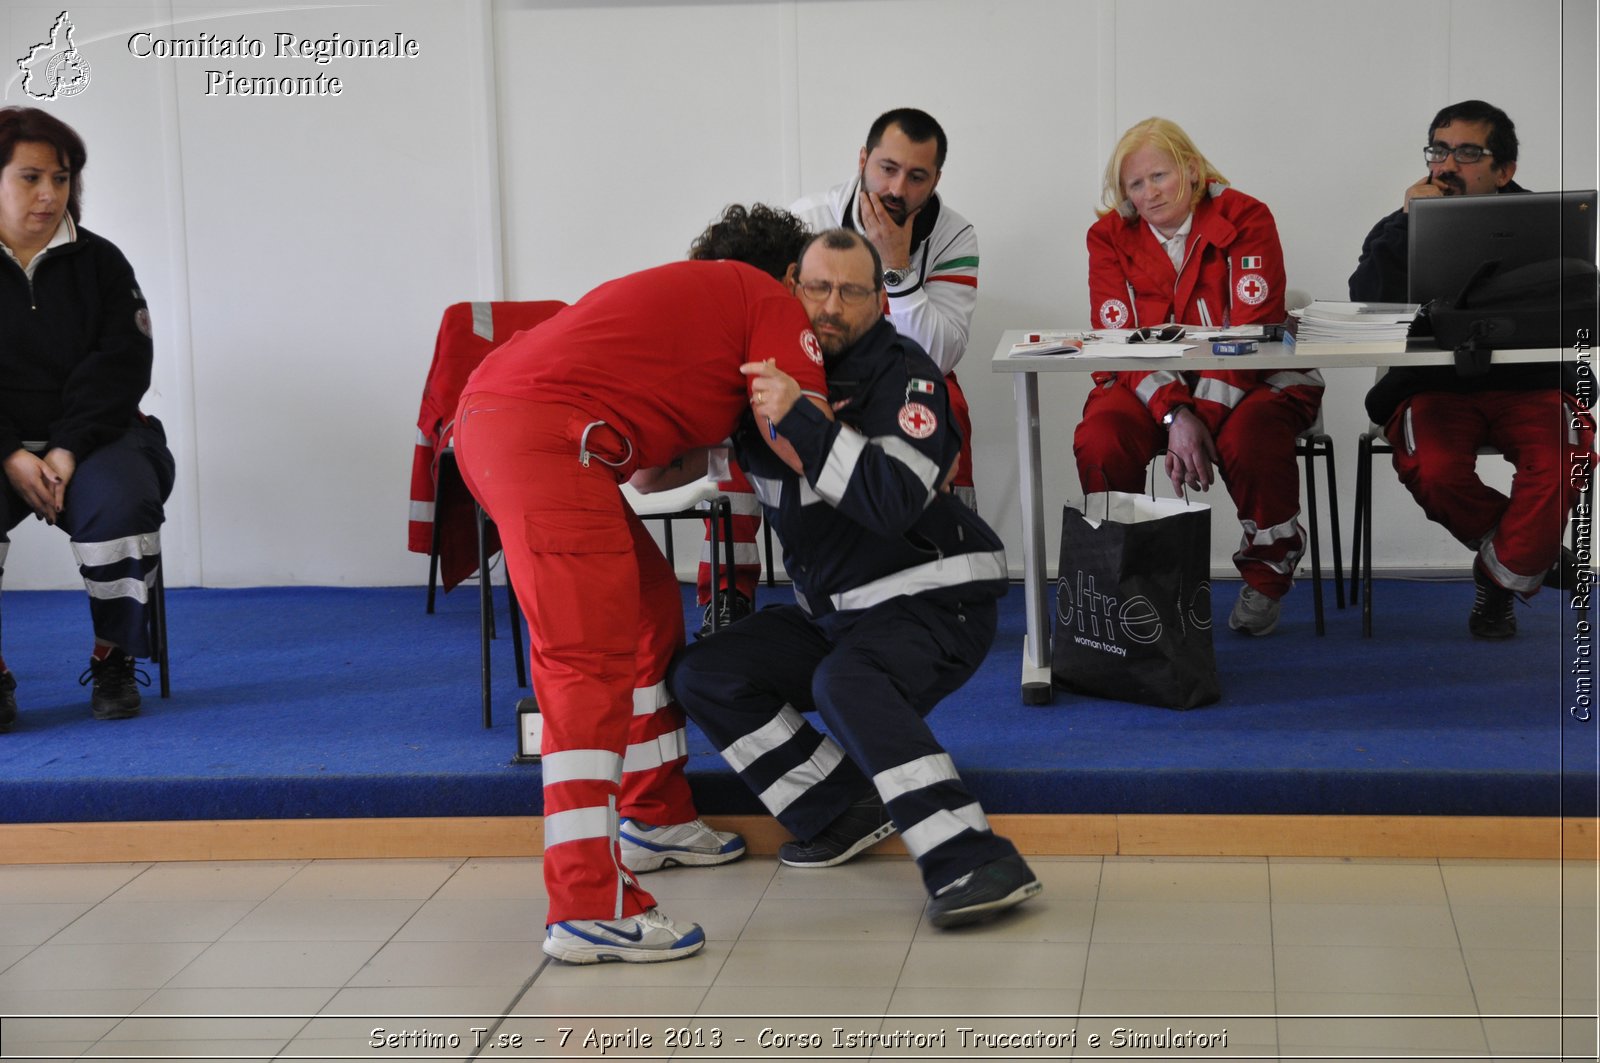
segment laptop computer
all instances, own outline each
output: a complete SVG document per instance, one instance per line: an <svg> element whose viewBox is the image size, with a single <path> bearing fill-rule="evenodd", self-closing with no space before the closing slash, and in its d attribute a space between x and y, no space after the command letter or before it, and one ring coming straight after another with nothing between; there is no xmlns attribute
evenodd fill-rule
<svg viewBox="0 0 1600 1063"><path fill-rule="evenodd" d="M1556 258L1575 258L1594 263L1596 255L1596 190L1494 194L1421 199L1411 202L1408 241L1409 301L1422 304L1438 299L1455 299L1470 279L1487 263L1497 263L1494 273Z"/></svg>

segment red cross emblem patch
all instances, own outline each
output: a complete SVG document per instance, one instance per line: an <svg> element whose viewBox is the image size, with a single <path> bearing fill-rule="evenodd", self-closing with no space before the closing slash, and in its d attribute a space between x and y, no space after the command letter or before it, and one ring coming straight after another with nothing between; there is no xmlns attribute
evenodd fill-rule
<svg viewBox="0 0 1600 1063"><path fill-rule="evenodd" d="M800 344L807 357L815 363L819 365L823 363L823 357L819 342L814 332L808 328L801 333Z"/></svg>
<svg viewBox="0 0 1600 1063"><path fill-rule="evenodd" d="M1101 304L1099 310L1102 326L1115 329L1123 327L1129 319L1129 313L1127 305L1119 299L1109 299Z"/></svg>
<svg viewBox="0 0 1600 1063"><path fill-rule="evenodd" d="M1235 293L1238 299L1248 305L1255 306L1265 301L1269 295L1269 288L1267 282L1259 273L1249 273L1240 278L1236 284Z"/></svg>
<svg viewBox="0 0 1600 1063"><path fill-rule="evenodd" d="M931 410L921 403L909 402L901 410L898 417L899 424L903 432L912 438L919 439L926 439L937 429L937 419Z"/></svg>

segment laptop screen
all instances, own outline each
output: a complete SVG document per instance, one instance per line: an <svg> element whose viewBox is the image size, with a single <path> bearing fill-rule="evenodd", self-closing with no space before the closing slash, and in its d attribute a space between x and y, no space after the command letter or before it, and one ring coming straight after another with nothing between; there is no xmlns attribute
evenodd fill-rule
<svg viewBox="0 0 1600 1063"><path fill-rule="evenodd" d="M1516 193L1419 199L1411 202L1408 239L1409 301L1425 304L1438 299L1455 300L1469 280L1487 263L1496 263L1494 274L1556 257L1596 261L1596 190L1581 191Z"/></svg>

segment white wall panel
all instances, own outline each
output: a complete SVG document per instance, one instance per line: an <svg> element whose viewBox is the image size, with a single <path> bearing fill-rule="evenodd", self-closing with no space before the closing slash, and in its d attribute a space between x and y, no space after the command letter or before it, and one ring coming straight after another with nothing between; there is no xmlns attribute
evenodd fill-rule
<svg viewBox="0 0 1600 1063"><path fill-rule="evenodd" d="M249 0L103 0L70 8L94 79L83 95L46 104L83 132L90 148L85 222L127 251L153 304L158 359L147 407L167 422L181 470L164 537L174 584L382 584L420 581L424 563L403 548L412 424L440 310L459 298L574 298L606 278L683 255L689 241L728 201L786 202L848 178L870 119L889 106L920 105L944 122L952 142L941 191L979 227L983 263L979 306L962 378L973 405L980 505L1020 559L1012 379L988 370L1002 328L1082 324L1087 315L1085 242L1107 153L1125 126L1154 113L1177 119L1240 188L1270 203L1282 229L1292 292L1338 298L1367 230L1416 176L1425 122L1442 104L1477 95L1507 107L1523 136L1520 178L1531 187L1595 185L1595 9L1575 0L1353 0L1349 3L1147 0L602 0L405 0L267 9ZM418 60L153 60L129 56L125 38L139 28L170 34L414 36L423 48ZM1460 567L1465 555L1380 471L1381 564ZM1050 508L1078 492L1069 445L1088 382L1057 378L1043 382ZM207 98L203 71L214 66L248 74L336 73L348 86L338 99ZM6 586L72 586L76 579L61 535L29 521L15 533ZM1354 484L1353 443L1368 372L1329 374L1328 425L1342 441L1345 518ZM7 65L46 32L61 7L16 0L0 8L0 57ZM1217 491L1216 556L1224 566L1237 535L1230 502ZM13 77L3 102L23 102Z"/></svg>

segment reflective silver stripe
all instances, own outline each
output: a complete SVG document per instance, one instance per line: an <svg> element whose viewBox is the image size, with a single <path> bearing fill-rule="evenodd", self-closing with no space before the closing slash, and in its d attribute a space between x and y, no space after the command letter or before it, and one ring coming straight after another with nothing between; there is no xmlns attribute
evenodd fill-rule
<svg viewBox="0 0 1600 1063"><path fill-rule="evenodd" d="M952 492L956 498L970 509L977 511L976 502L975 487L971 486L952 486Z"/></svg>
<svg viewBox="0 0 1600 1063"><path fill-rule="evenodd" d="M1264 382L1269 386L1279 391L1296 386L1321 388L1325 387L1325 382L1318 370L1313 369L1305 372L1290 371L1286 370L1275 372L1266 378Z"/></svg>
<svg viewBox="0 0 1600 1063"><path fill-rule="evenodd" d="M945 558L909 568L856 588L829 597L836 610L864 609L894 597L984 580L1008 579L1004 551L974 553Z"/></svg>
<svg viewBox="0 0 1600 1063"><path fill-rule="evenodd" d="M580 780L610 782L615 783L620 781L622 766L622 758L610 750L574 749L545 754L542 758L542 778L544 786Z"/></svg>
<svg viewBox="0 0 1600 1063"><path fill-rule="evenodd" d="M721 752L727 763L737 772L742 772L763 755L781 746L806 725L802 716L793 706L785 704L771 720L727 746Z"/></svg>
<svg viewBox="0 0 1600 1063"><path fill-rule="evenodd" d="M1541 586L1544 573L1526 576L1515 573L1506 567L1498 558L1492 540L1484 543L1479 552L1479 557L1486 570L1501 587L1512 592L1525 595L1533 592Z"/></svg>
<svg viewBox="0 0 1600 1063"><path fill-rule="evenodd" d="M908 793L945 781L954 781L959 778L950 756L945 753L931 755L884 770L873 777L872 782L884 802L888 803Z"/></svg>
<svg viewBox="0 0 1600 1063"><path fill-rule="evenodd" d="M664 680L650 687L638 688L633 689L633 716L649 716L660 708L672 703L672 699Z"/></svg>
<svg viewBox="0 0 1600 1063"><path fill-rule="evenodd" d="M773 508L777 508L780 502L782 493L782 480L757 476L747 473L747 477L755 496L761 504Z"/></svg>
<svg viewBox="0 0 1600 1063"><path fill-rule="evenodd" d="M687 756L686 732L682 727L674 731L640 743L629 745L622 762L622 770L624 774L650 771Z"/></svg>
<svg viewBox="0 0 1600 1063"><path fill-rule="evenodd" d="M1403 431L1404 443L1407 455L1413 455L1416 451L1415 436L1412 421L1412 408L1408 405L1403 415Z"/></svg>
<svg viewBox="0 0 1600 1063"><path fill-rule="evenodd" d="M1209 328L1214 325L1206 300L1203 297L1198 300L1198 309L1202 326Z"/></svg>
<svg viewBox="0 0 1600 1063"><path fill-rule="evenodd" d="M409 520L430 523L434 520L435 508L435 502L411 501L409 508Z"/></svg>
<svg viewBox="0 0 1600 1063"><path fill-rule="evenodd" d="M22 447L31 453L38 454L44 453L48 448L48 441L22 441Z"/></svg>
<svg viewBox="0 0 1600 1063"><path fill-rule="evenodd" d="M471 307L473 332L484 340L493 341L494 335L492 303L486 302L472 302Z"/></svg>
<svg viewBox="0 0 1600 1063"><path fill-rule="evenodd" d="M1153 396L1160 388L1173 383L1179 379L1176 373L1162 370L1153 372L1143 379L1136 389L1136 395L1144 405L1148 406Z"/></svg>
<svg viewBox="0 0 1600 1063"><path fill-rule="evenodd" d="M158 556L161 551L159 531L94 543L72 542L72 549L79 564L83 566L101 566L124 560Z"/></svg>
<svg viewBox="0 0 1600 1063"><path fill-rule="evenodd" d="M146 581L130 577L111 581L98 581L85 579L84 583L89 596L96 599L107 600L122 598L130 598L145 604L148 600L148 587L153 585L154 577L153 571Z"/></svg>
<svg viewBox="0 0 1600 1063"><path fill-rule="evenodd" d="M792 591L797 604L809 616L813 615L812 610L804 594L795 586Z"/></svg>
<svg viewBox="0 0 1600 1063"><path fill-rule="evenodd" d="M761 503L757 496L751 493L726 493L733 514L743 516L759 516L761 512Z"/></svg>
<svg viewBox="0 0 1600 1063"><path fill-rule="evenodd" d="M868 445L866 437L846 426L841 428L828 454L815 484L815 489L820 496L831 504L837 505L842 498L850 479L864 449Z"/></svg>
<svg viewBox="0 0 1600 1063"><path fill-rule="evenodd" d="M1240 519L1245 533L1245 541L1250 544L1261 546L1269 545L1276 541L1295 537L1302 532L1296 516L1291 516L1288 520L1264 529L1259 528L1252 520Z"/></svg>
<svg viewBox="0 0 1600 1063"><path fill-rule="evenodd" d="M895 436L881 436L872 438L872 443L879 446L887 455L905 465L917 478L929 492L929 500L933 498L942 472L937 464L905 440Z"/></svg>
<svg viewBox="0 0 1600 1063"><path fill-rule="evenodd" d="M1192 390L1193 397L1198 400L1205 400L1231 408L1235 407L1245 394L1243 390L1226 382L1212 378L1200 378Z"/></svg>
<svg viewBox="0 0 1600 1063"><path fill-rule="evenodd" d="M734 542L733 547L734 561L735 565L758 565L761 561L759 549L755 542ZM709 539L703 539L699 561L709 564L712 559ZM725 545L719 540L717 550L719 563L725 559Z"/></svg>
<svg viewBox="0 0 1600 1063"><path fill-rule="evenodd" d="M779 815L792 803L826 778L843 759L843 752L832 739L824 736L823 740L811 757L805 762L793 769L771 785L758 796L773 815Z"/></svg>
<svg viewBox="0 0 1600 1063"><path fill-rule="evenodd" d="M418 427L416 434L416 445L431 446L432 442L427 435L425 435Z"/></svg>
<svg viewBox="0 0 1600 1063"><path fill-rule="evenodd" d="M955 810L940 810L902 832L902 839L913 858L918 858L969 829L981 832L988 832L990 827L980 805L975 802Z"/></svg>
<svg viewBox="0 0 1600 1063"><path fill-rule="evenodd" d="M827 504L823 498L812 487L809 482L802 478L796 483L799 502L802 507L813 505Z"/></svg>
<svg viewBox="0 0 1600 1063"><path fill-rule="evenodd" d="M546 851L560 844L590 839L605 839L613 836L612 826L614 820L610 806L595 806L553 813L544 817L544 846Z"/></svg>

